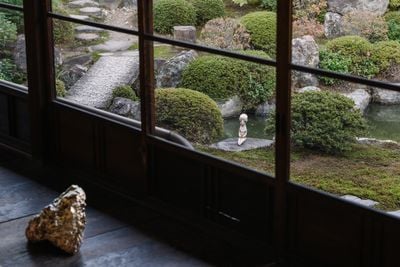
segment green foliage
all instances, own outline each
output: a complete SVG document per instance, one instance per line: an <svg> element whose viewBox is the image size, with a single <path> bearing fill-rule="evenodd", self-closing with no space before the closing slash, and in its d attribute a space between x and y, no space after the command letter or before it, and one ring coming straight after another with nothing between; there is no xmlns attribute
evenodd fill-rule
<svg viewBox="0 0 400 267"><path fill-rule="evenodd" d="M196 13L195 9L192 4L184 0L160 0L154 3L154 28L158 33L167 34L172 32L174 26L181 25L196 25Z"/></svg>
<svg viewBox="0 0 400 267"><path fill-rule="evenodd" d="M196 24L199 25L203 25L208 21L212 19L225 16L225 9L224 2L221 0L192 0L192 3L195 9L196 13Z"/></svg>
<svg viewBox="0 0 400 267"><path fill-rule="evenodd" d="M6 45L15 41L16 41L17 36L17 32L16 25L7 19L7 18L4 13L0 13L0 47L2 51L6 46Z"/></svg>
<svg viewBox="0 0 400 267"><path fill-rule="evenodd" d="M237 91L237 88L244 86L243 85L242 77L247 76L247 74L240 64L235 63L233 60L218 56L204 56L196 59L189 64L184 70L182 74L182 80L180 86L205 93L207 95L213 99L224 99L234 95Z"/></svg>
<svg viewBox="0 0 400 267"><path fill-rule="evenodd" d="M268 54L274 57L276 53L276 13L267 11L260 11L258 12L253 12L246 15L241 18L241 22L249 32L251 35L251 40L252 44L256 49L260 49L264 51Z"/></svg>
<svg viewBox="0 0 400 267"><path fill-rule="evenodd" d="M18 33L24 32L23 31L24 23L23 14L22 12L10 10L1 10L0 13L1 13L5 14L6 18L10 21L16 25ZM2 0L1 2L13 5L19 6L23 6L23 0Z"/></svg>
<svg viewBox="0 0 400 267"><path fill-rule="evenodd" d="M204 56L197 59L190 63L188 67L183 72L182 77L182 81L180 86L202 92L216 100L229 98L234 95L238 95L242 99L245 109L250 109L270 98L274 94L275 84L275 73L273 68L264 65L216 56ZM263 51L252 52L252 56L268 57ZM249 54L248 52L242 52Z"/></svg>
<svg viewBox="0 0 400 267"><path fill-rule="evenodd" d="M392 10L398 10L400 6L400 0L390 0L389 3L389 9Z"/></svg>
<svg viewBox="0 0 400 267"><path fill-rule="evenodd" d="M155 96L157 120L157 125L177 132L192 142L207 144L212 142L222 136L223 132L223 121L221 113L214 101L204 94L202 93L187 89L179 88L172 88L170 89L157 89L155 92Z"/></svg>
<svg viewBox="0 0 400 267"><path fill-rule="evenodd" d="M261 0L261 6L262 8L267 10L270 11L276 12L277 8L277 0Z"/></svg>
<svg viewBox="0 0 400 267"><path fill-rule="evenodd" d="M56 45L66 45L71 44L74 40L74 28L73 24L67 21L59 20L54 18L53 23L53 29L54 41ZM69 16L68 12L64 9L59 7L54 9L55 13L66 16Z"/></svg>
<svg viewBox="0 0 400 267"><path fill-rule="evenodd" d="M60 79L56 79L55 83L56 87L56 95L59 97L65 97L66 95L65 83L61 80Z"/></svg>
<svg viewBox="0 0 400 267"><path fill-rule="evenodd" d="M0 59L0 80L4 80L20 84L23 83L25 78L23 74L18 70L16 65L14 64L13 60L6 58L2 59Z"/></svg>
<svg viewBox="0 0 400 267"><path fill-rule="evenodd" d="M400 41L400 12L398 11L394 11L392 12L388 12L384 17L388 25L388 38L391 40L395 40Z"/></svg>
<svg viewBox="0 0 400 267"><path fill-rule="evenodd" d="M349 67L349 72L353 74L365 77L370 78L376 75L379 71L377 64L373 61L371 57L373 49L373 45L366 39L362 37L356 36L344 36L332 40L326 43L326 51L336 53L349 59L351 63Z"/></svg>
<svg viewBox="0 0 400 267"><path fill-rule="evenodd" d="M124 86L119 86L113 89L112 96L114 98L118 97L127 98L133 101L137 101L139 100L138 98L131 87L128 85L122 85Z"/></svg>
<svg viewBox="0 0 400 267"><path fill-rule="evenodd" d="M348 98L337 93L312 91L314 92L307 92L294 95L292 99L292 113L291 136L292 142L296 145L332 154L341 153L351 149L351 144L355 141L355 137L363 134L366 129L366 123L360 111L354 109L354 102ZM269 132L273 130L275 124L274 115L268 119L266 130Z"/></svg>
<svg viewBox="0 0 400 267"><path fill-rule="evenodd" d="M351 59L338 53L328 51L324 50L321 50L319 55L320 59L319 68L342 73L348 73L351 66ZM339 81L338 80L331 78L321 77L322 82L327 85L331 85L335 84Z"/></svg>
<svg viewBox="0 0 400 267"><path fill-rule="evenodd" d="M399 65L400 63L400 43L396 41L383 41L375 44L373 48L374 48L374 50L372 54L372 59L375 61L378 66L380 70L380 72L387 70L390 66L395 65Z"/></svg>

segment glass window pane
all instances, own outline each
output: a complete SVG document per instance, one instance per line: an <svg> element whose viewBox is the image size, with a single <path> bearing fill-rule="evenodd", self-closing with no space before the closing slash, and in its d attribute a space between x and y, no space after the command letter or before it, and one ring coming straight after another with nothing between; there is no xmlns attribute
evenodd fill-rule
<svg viewBox="0 0 400 267"><path fill-rule="evenodd" d="M27 75L25 42L24 27L23 14L22 12L5 9L0 9L0 80L4 80L20 84L27 84Z"/></svg>
<svg viewBox="0 0 400 267"><path fill-rule="evenodd" d="M155 96L156 102L156 120L157 126L176 132L189 141L197 150L211 154L269 174L274 174L274 152L273 143L274 131L273 127L266 132L266 128L269 124L274 125L275 119L274 113L275 105L275 68L263 65L201 52L158 44L155 48L156 84ZM259 57L267 57L266 53L261 51L244 52Z"/></svg>
<svg viewBox="0 0 400 267"><path fill-rule="evenodd" d="M136 120L140 120L140 110L138 90L137 90L139 78L139 54L138 47L136 43L125 47L121 47L115 51L108 49L101 49L107 42L116 38L128 40L135 36L113 32L91 27L89 32L83 33L77 33L75 29L83 26L55 19L54 24L55 50L56 84L57 96L77 103L82 105L107 111ZM57 33L61 33L62 38L57 38ZM68 29L70 35L65 35Z"/></svg>
<svg viewBox="0 0 400 267"><path fill-rule="evenodd" d="M178 0L160 0L154 2L154 29L156 34L165 37L185 41L192 42L210 47L233 51L238 50L261 50L267 53L271 58L275 59L276 49L276 3L273 1L225 1L221 0L205 1L198 0L192 1Z"/></svg>

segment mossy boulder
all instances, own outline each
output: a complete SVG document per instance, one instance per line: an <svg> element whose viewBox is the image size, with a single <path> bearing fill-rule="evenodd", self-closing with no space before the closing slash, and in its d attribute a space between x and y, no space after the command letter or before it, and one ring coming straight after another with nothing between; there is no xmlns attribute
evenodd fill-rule
<svg viewBox="0 0 400 267"><path fill-rule="evenodd" d="M241 22L245 27L247 31L251 34L251 42L254 48L263 50L269 55L274 57L276 54L276 29L277 17L275 12L263 11L259 11L257 12L253 12L246 15L241 18Z"/></svg>
<svg viewBox="0 0 400 267"><path fill-rule="evenodd" d="M113 89L112 94L113 99L117 97L120 97L129 99L133 101L138 101L139 99L136 95L131 86L127 85L121 85L123 86L119 86Z"/></svg>
<svg viewBox="0 0 400 267"><path fill-rule="evenodd" d="M154 28L156 32L163 34L168 34L172 33L174 26L185 25L196 25L196 11L193 5L187 1L183 0L158 0L154 5Z"/></svg>
<svg viewBox="0 0 400 267"><path fill-rule="evenodd" d="M205 94L193 90L182 88L166 88L164 89L156 89L155 94L157 126L172 130L177 132L192 142L204 144L209 144L221 137L223 133L223 121L221 113L214 101Z"/></svg>

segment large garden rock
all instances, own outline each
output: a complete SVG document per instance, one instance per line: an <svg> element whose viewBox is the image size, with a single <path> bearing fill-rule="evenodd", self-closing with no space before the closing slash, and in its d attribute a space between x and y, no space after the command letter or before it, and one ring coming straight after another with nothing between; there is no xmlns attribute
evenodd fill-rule
<svg viewBox="0 0 400 267"><path fill-rule="evenodd" d="M174 26L173 29L173 33L174 39L187 42L196 43L196 28L193 26Z"/></svg>
<svg viewBox="0 0 400 267"><path fill-rule="evenodd" d="M131 118L138 120L140 119L140 102L138 101L133 101L129 99L120 97L115 97L117 98L114 98L113 102L110 107L110 112L111 112L118 115Z"/></svg>
<svg viewBox="0 0 400 267"><path fill-rule="evenodd" d="M374 138L358 137L360 138L356 138L357 143L365 145L383 146L400 147L400 143L397 142L392 140L383 140Z"/></svg>
<svg viewBox="0 0 400 267"><path fill-rule="evenodd" d="M368 199L362 199L358 197L351 195L343 195L342 198L351 202L356 203L360 205L369 207L373 207L379 204L378 202Z"/></svg>
<svg viewBox="0 0 400 267"><path fill-rule="evenodd" d="M74 0L76 1L69 2L68 5L69 8L75 8L92 7L98 7L99 5L100 4L92 0Z"/></svg>
<svg viewBox="0 0 400 267"><path fill-rule="evenodd" d="M313 91L320 91L322 90L318 87L314 86L308 86L301 88L296 92L301 93Z"/></svg>
<svg viewBox="0 0 400 267"><path fill-rule="evenodd" d="M237 96L235 96L222 103L218 103L218 106L221 112L223 118L227 118L239 116L241 113L243 109L243 104L239 97Z"/></svg>
<svg viewBox="0 0 400 267"><path fill-rule="evenodd" d="M314 39L311 35L307 35L300 38L296 38L292 40L292 63L294 64L306 66L311 67L317 67L319 63L319 49L317 44ZM318 86L318 80L316 76L312 74L295 71L293 74L293 84L296 88L308 86Z"/></svg>
<svg viewBox="0 0 400 267"><path fill-rule="evenodd" d="M123 3L124 7L137 7L137 0L124 0Z"/></svg>
<svg viewBox="0 0 400 267"><path fill-rule="evenodd" d="M338 13L342 15L354 11L367 11L372 12L377 14L375 15L383 15L386 11L388 7L389 0L328 0L328 11Z"/></svg>
<svg viewBox="0 0 400 267"><path fill-rule="evenodd" d="M326 37L329 38L335 38L341 36L342 18L340 14L332 12L328 12L325 14L324 27L324 32Z"/></svg>
<svg viewBox="0 0 400 267"><path fill-rule="evenodd" d="M27 72L26 53L26 46L25 35L21 34L22 35L18 35L15 48L13 54L14 61L17 67L21 70L26 73ZM59 48L54 47L54 56L55 66L59 66L63 64L63 58Z"/></svg>
<svg viewBox="0 0 400 267"><path fill-rule="evenodd" d="M394 104L400 104L400 92L393 91L384 89L374 88L372 90L372 96L373 102L381 104L385 104L389 105Z"/></svg>
<svg viewBox="0 0 400 267"><path fill-rule="evenodd" d="M355 104L355 107L361 111L363 113L364 113L370 102L372 97L371 96L367 90L363 89L358 89L350 93L342 94L345 96L353 100Z"/></svg>
<svg viewBox="0 0 400 267"><path fill-rule="evenodd" d="M80 65L77 64L67 69L65 68L60 77L60 78L64 83L66 88L68 89L72 87L75 83L85 75L88 70L88 68L84 66Z"/></svg>
<svg viewBox="0 0 400 267"><path fill-rule="evenodd" d="M275 103L274 103L270 101L267 101L263 103L259 105L258 105L255 111L255 115L258 117L266 117L270 114L275 111L276 107Z"/></svg>
<svg viewBox="0 0 400 267"><path fill-rule="evenodd" d="M176 87L180 82L182 73L186 66L198 56L197 52L193 50L184 51L167 61L161 66L156 77L156 84L158 88L169 87Z"/></svg>

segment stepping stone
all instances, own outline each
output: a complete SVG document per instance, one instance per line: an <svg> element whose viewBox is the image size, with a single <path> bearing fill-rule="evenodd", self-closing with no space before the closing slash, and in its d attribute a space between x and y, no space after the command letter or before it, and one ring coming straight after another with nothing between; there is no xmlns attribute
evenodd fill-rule
<svg viewBox="0 0 400 267"><path fill-rule="evenodd" d="M368 199L362 199L358 197L351 195L345 195L340 198L342 198L355 203L365 206L369 207L373 207L379 204L378 202Z"/></svg>
<svg viewBox="0 0 400 267"><path fill-rule="evenodd" d="M71 8L75 8L92 7L97 7L100 5L96 2L91 0L77 0L69 3L68 6Z"/></svg>
<svg viewBox="0 0 400 267"><path fill-rule="evenodd" d="M92 41L97 40L101 37L97 34L93 33L80 33L75 36L76 39L80 41Z"/></svg>
<svg viewBox="0 0 400 267"><path fill-rule="evenodd" d="M68 15L72 18L82 20L89 20L90 18L89 16L83 15Z"/></svg>
<svg viewBox="0 0 400 267"><path fill-rule="evenodd" d="M105 30L103 30L103 29L95 27L84 25L80 25L75 28L75 31L78 33L97 33Z"/></svg>
<svg viewBox="0 0 400 267"><path fill-rule="evenodd" d="M387 212L387 213L400 218L400 210L395 211Z"/></svg>
<svg viewBox="0 0 400 267"><path fill-rule="evenodd" d="M274 141L266 139L251 138L247 138L247 139L240 147L237 143L239 138L229 138L212 145L210 147L225 151L237 152L242 151L251 150L260 148L264 148L271 147L274 143Z"/></svg>
<svg viewBox="0 0 400 267"><path fill-rule="evenodd" d="M126 41L119 41L113 40L109 40L104 43L90 47L90 50L93 51L104 51L113 52L120 51L124 51L130 48L135 42L134 40Z"/></svg>
<svg viewBox="0 0 400 267"><path fill-rule="evenodd" d="M98 17L100 17L102 14L102 9L97 7L85 7L80 9L79 8L79 12L83 15Z"/></svg>

